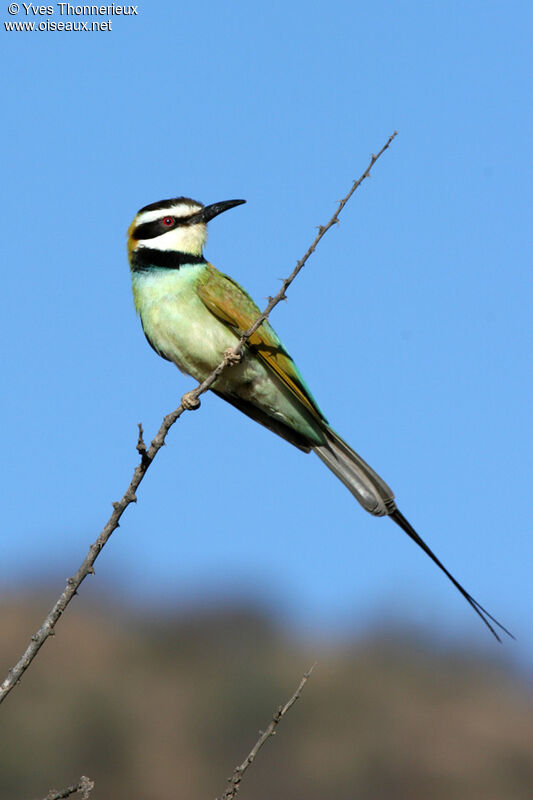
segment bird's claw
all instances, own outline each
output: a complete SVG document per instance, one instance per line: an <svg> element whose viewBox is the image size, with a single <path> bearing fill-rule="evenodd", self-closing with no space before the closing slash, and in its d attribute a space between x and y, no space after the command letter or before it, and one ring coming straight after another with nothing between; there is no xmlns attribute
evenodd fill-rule
<svg viewBox="0 0 533 800"><path fill-rule="evenodd" d="M181 399L181 404L185 410L195 410L199 408L201 404L200 399L196 397L193 389L192 391L185 393Z"/></svg>
<svg viewBox="0 0 533 800"><path fill-rule="evenodd" d="M227 348L224 353L224 358L227 364L231 366L235 365L241 362L242 358L242 353L235 353L233 348Z"/></svg>

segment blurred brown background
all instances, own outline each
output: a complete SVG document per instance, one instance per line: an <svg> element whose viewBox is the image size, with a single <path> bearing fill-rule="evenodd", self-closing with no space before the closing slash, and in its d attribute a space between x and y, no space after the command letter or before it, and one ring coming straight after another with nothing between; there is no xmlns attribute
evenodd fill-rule
<svg viewBox="0 0 533 800"><path fill-rule="evenodd" d="M267 743L245 777L238 797L258 800L294 798L350 800L407 799L529 800L533 795L533 696L527 680L503 665L471 653L439 647L411 633L379 633L337 645L301 642L263 615L242 607L190 612L187 617L165 618L117 610L113 600L91 610L77 598L23 679L0 708L0 800L26 800L43 797L51 787L60 788L76 782L83 773L96 782L91 798L162 800L170 798L213 798L221 794L234 767L243 760L278 705L289 699L304 672L314 661L318 662L300 700L281 723L276 736ZM53 594L26 602L6 598L0 606L1 678L16 660L47 611Z"/></svg>

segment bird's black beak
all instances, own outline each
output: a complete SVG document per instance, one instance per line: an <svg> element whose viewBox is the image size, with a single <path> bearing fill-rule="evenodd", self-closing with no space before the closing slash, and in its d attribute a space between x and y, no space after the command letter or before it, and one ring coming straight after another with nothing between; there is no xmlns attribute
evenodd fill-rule
<svg viewBox="0 0 533 800"><path fill-rule="evenodd" d="M246 202L244 199L235 199L233 200L224 201L205 206L196 216L198 217L198 221L206 223L208 222L221 213Z"/></svg>

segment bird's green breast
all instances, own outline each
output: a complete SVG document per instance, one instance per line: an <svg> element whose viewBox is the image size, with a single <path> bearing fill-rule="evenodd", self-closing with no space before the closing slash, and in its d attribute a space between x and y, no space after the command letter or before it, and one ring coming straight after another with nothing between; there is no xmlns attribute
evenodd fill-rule
<svg viewBox="0 0 533 800"><path fill-rule="evenodd" d="M237 333L209 310L197 292L203 281L212 279L213 266L202 264L184 264L177 269L152 267L138 271L131 271L135 306L140 315L144 331L149 341L159 354L173 362L183 371L202 382L220 363L227 349L236 345L239 340ZM296 430L317 444L322 443L323 437L318 423L312 419L299 402L262 361L249 350L245 350L241 363L224 372L212 387L223 393L235 395L261 409L267 414Z"/></svg>
<svg viewBox="0 0 533 800"><path fill-rule="evenodd" d="M204 275L207 268L206 264L182 265L179 269L166 269L152 268L146 271L131 273L135 306L141 317L143 328L150 342L162 355L172 361L181 369L201 381L221 362L225 350L236 344L236 337L228 328L213 317L197 294L197 285Z"/></svg>

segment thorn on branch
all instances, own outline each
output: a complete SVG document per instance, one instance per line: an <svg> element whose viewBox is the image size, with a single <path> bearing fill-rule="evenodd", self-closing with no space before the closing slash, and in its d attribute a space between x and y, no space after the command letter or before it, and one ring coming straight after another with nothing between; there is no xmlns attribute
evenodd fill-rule
<svg viewBox="0 0 533 800"><path fill-rule="evenodd" d="M147 450L143 437L143 432L144 434L142 423L138 423L138 431L139 429L138 439L136 447L137 450L141 456L146 456Z"/></svg>
<svg viewBox="0 0 533 800"><path fill-rule="evenodd" d="M91 779L86 776L82 776L80 780L80 789L82 792L82 800L88 800L90 794L94 787L94 783Z"/></svg>

